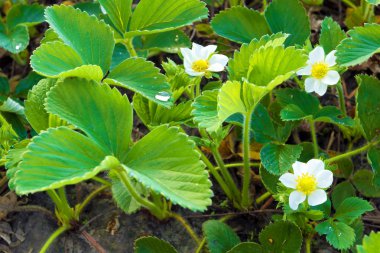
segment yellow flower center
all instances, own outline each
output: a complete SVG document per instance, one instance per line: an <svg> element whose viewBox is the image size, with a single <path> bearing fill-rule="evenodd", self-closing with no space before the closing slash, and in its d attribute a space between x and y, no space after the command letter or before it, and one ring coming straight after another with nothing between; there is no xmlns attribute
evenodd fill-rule
<svg viewBox="0 0 380 253"><path fill-rule="evenodd" d="M197 72L204 72L209 68L209 64L208 61L201 59L202 60L198 60L194 62L193 61L192 68L193 70Z"/></svg>
<svg viewBox="0 0 380 253"><path fill-rule="evenodd" d="M296 183L296 190L305 194L306 195L308 195L315 191L317 188L317 181L315 177L314 176L307 173L303 173L302 175L297 178Z"/></svg>
<svg viewBox="0 0 380 253"><path fill-rule="evenodd" d="M317 79L321 79L325 77L327 74L329 70L329 66L324 62L318 62L314 64L313 65L311 71L311 76Z"/></svg>

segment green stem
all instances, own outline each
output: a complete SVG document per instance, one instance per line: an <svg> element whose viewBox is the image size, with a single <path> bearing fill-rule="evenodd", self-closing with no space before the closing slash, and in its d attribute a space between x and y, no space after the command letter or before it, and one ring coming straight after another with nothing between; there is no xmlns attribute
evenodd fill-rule
<svg viewBox="0 0 380 253"><path fill-rule="evenodd" d="M225 167L228 168L243 167L244 165L244 163L232 163L230 164L226 164ZM250 163L250 166L253 167L259 167L260 165L260 163Z"/></svg>
<svg viewBox="0 0 380 253"><path fill-rule="evenodd" d="M226 167L221 156L217 147L213 146L211 149L214 156L216 162L218 166L219 167L223 177L227 184L229 189L231 190L235 200L238 202L240 202L240 194L235 182L234 181Z"/></svg>
<svg viewBox="0 0 380 253"><path fill-rule="evenodd" d="M250 130L251 116L251 112L249 112L245 115L244 119L243 136L243 151L244 173L243 177L242 198L242 206L248 208L250 204L250 194L249 189L251 176L250 165Z"/></svg>
<svg viewBox="0 0 380 253"><path fill-rule="evenodd" d="M342 2L343 2L348 6L355 9L356 7L357 9L357 6L349 0L342 0Z"/></svg>
<svg viewBox="0 0 380 253"><path fill-rule="evenodd" d="M344 116L347 116L347 113L345 99L343 89L341 82L338 82L338 84L336 86L338 92L340 107L342 111Z"/></svg>
<svg viewBox="0 0 380 253"><path fill-rule="evenodd" d="M52 233L48 239L44 244L39 253L45 253L57 237L58 237L63 233L69 229L69 228L65 226L60 226L53 234Z"/></svg>
<svg viewBox="0 0 380 253"><path fill-rule="evenodd" d="M201 155L201 158L208 168L210 172L216 180L222 189L229 199L233 201L234 199L232 194L229 188L225 182L216 169L202 151L198 149L198 151Z"/></svg>
<svg viewBox="0 0 380 253"><path fill-rule="evenodd" d="M256 203L259 204L264 201L272 195L270 192L267 192L263 194L256 199Z"/></svg>
<svg viewBox="0 0 380 253"><path fill-rule="evenodd" d="M305 243L305 253L311 253L311 237L307 237Z"/></svg>
<svg viewBox="0 0 380 253"><path fill-rule="evenodd" d="M158 207L155 204L148 200L140 196L140 194L136 192L136 191L132 185L128 176L125 171L117 171L118 176L134 199L147 209L154 215L159 219L164 219L166 214Z"/></svg>
<svg viewBox="0 0 380 253"><path fill-rule="evenodd" d="M362 147L351 151L331 158L325 160L325 163L330 163L335 162L342 159L347 158L352 156L357 155L365 151L378 144L380 141L375 141L377 142L371 142Z"/></svg>
<svg viewBox="0 0 380 253"><path fill-rule="evenodd" d="M169 216L175 219L179 222L180 222L197 244L198 245L202 244L201 243L201 241L198 236L185 219L181 216L175 213L170 213Z"/></svg>
<svg viewBox="0 0 380 253"><path fill-rule="evenodd" d="M123 44L124 44L128 51L131 57L137 57L137 54L133 44L133 41L134 37L129 37L131 38L125 39L125 40Z"/></svg>
<svg viewBox="0 0 380 253"><path fill-rule="evenodd" d="M195 98L201 95L201 85L202 77L200 76L201 77L196 77L194 81L195 89Z"/></svg>
<svg viewBox="0 0 380 253"><path fill-rule="evenodd" d="M47 192L50 197L55 204L56 208L58 211L58 212L57 216L64 225L69 226L70 223L72 219L76 219L75 218L73 211L69 205L67 201L66 202L61 199L55 190L48 190Z"/></svg>
<svg viewBox="0 0 380 253"><path fill-rule="evenodd" d="M205 246L206 242L206 238L203 238L196 251L194 252L197 253L201 253L204 246Z"/></svg>
<svg viewBox="0 0 380 253"><path fill-rule="evenodd" d="M315 122L311 119L309 119L309 122L310 128L313 144L314 154L314 158L318 158L319 154L319 148L317 140L317 138L315 126Z"/></svg>
<svg viewBox="0 0 380 253"><path fill-rule="evenodd" d="M76 215L79 219L79 216L83 210L93 198L101 192L110 187L107 185L103 185L89 194L83 202L79 205L78 206L76 210Z"/></svg>
<svg viewBox="0 0 380 253"><path fill-rule="evenodd" d="M102 178L96 176L92 178L93 180L98 182L104 185L106 185L110 187L112 184L108 181Z"/></svg>

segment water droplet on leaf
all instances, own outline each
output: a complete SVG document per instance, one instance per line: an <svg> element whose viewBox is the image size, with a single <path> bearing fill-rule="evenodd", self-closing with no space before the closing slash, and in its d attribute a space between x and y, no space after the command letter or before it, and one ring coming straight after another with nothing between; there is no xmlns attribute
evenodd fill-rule
<svg viewBox="0 0 380 253"><path fill-rule="evenodd" d="M167 92L159 92L155 97L156 99L162 101L167 102L170 98L170 94Z"/></svg>

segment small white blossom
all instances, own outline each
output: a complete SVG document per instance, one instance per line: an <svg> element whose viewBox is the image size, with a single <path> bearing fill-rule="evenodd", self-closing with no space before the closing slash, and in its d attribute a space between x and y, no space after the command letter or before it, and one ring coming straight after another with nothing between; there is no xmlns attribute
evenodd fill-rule
<svg viewBox="0 0 380 253"><path fill-rule="evenodd" d="M181 48L181 52L184 58L184 65L186 73L192 76L202 76L211 72L219 72L223 71L228 62L228 57L220 54L214 54L218 46L211 45L204 47L195 43L192 44L192 49L185 48Z"/></svg>
<svg viewBox="0 0 380 253"><path fill-rule="evenodd" d="M315 92L319 95L322 96L326 93L328 85L335 85L339 81L340 77L339 73L331 68L336 64L336 58L335 54L336 50L331 51L325 58L325 53L322 47L318 46L309 53L309 59L307 63L307 66L297 72L298 75L302 75L309 76L305 81L305 89L307 93Z"/></svg>
<svg viewBox="0 0 380 253"><path fill-rule="evenodd" d="M324 169L325 166L323 161L316 159L312 159L305 164L301 162L296 162L292 165L294 173L286 173L280 177L281 183L287 187L295 190L290 194L289 199L289 204L292 210L297 210L298 206L307 199L310 206L315 206L319 205L323 203L327 200L327 195L324 189L330 187L333 181L333 172Z"/></svg>

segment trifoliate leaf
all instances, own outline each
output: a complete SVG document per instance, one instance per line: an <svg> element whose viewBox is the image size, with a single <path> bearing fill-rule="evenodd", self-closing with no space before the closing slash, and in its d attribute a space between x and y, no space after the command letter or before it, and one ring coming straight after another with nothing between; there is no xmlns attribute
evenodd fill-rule
<svg viewBox="0 0 380 253"><path fill-rule="evenodd" d="M336 212L334 216L334 218L338 220L347 224L351 224L352 222L358 218L363 214L370 211L374 210L374 209L371 204L367 201L366 200L355 197L351 197L344 200L343 200L341 204L336 208Z"/></svg>
<svg viewBox="0 0 380 253"><path fill-rule="evenodd" d="M342 40L346 38L346 36L345 32L341 29L340 25L336 22L330 17L326 17L323 21L321 25L321 32L319 40L320 45L322 46L326 54L327 54L333 50L337 49L336 48Z"/></svg>
<svg viewBox="0 0 380 253"><path fill-rule="evenodd" d="M298 226L291 222L285 221L279 221L269 225L262 230L259 235L259 240L262 246L264 253L277 252L300 252L301 247L302 243L302 236L301 231Z"/></svg>
<svg viewBox="0 0 380 253"><path fill-rule="evenodd" d="M348 32L349 38L344 39L341 43L337 48L337 54L336 52L337 59L337 63L342 66L352 66L363 63L367 60L374 54L380 52L380 24L365 24L364 27L356 27Z"/></svg>
<svg viewBox="0 0 380 253"><path fill-rule="evenodd" d="M326 235L327 240L333 247L337 249L342 250L350 248L353 244L355 240L355 233L353 229L349 226L346 224L342 222L335 222L331 220L330 220L322 222L315 227L316 231L321 235Z"/></svg>
<svg viewBox="0 0 380 253"><path fill-rule="evenodd" d="M265 17L268 23L270 28L273 33L281 32L286 33L290 35L286 41L285 45L294 45L296 44L303 45L310 35L310 25L309 18L301 2L297 0L291 0L285 1L279 0L275 0L265 9ZM291 15L284 15L284 13L291 13Z"/></svg>
<svg viewBox="0 0 380 253"><path fill-rule="evenodd" d="M374 173L369 170L361 169L356 172L353 177L353 183L356 188L364 197L375 198L380 198L380 186L374 184L373 180L374 178Z"/></svg>
<svg viewBox="0 0 380 253"><path fill-rule="evenodd" d="M261 161L267 171L274 175L281 175L290 170L293 163L298 159L301 154L302 150L302 146L296 145L282 144L268 143L261 149L260 154Z"/></svg>
<svg viewBox="0 0 380 253"><path fill-rule="evenodd" d="M239 43L249 43L253 39L258 39L264 35L272 33L271 32L265 19L258 11L244 7L237 6L221 12L215 16L211 22L211 25L214 31L219 35L226 38Z"/></svg>
<svg viewBox="0 0 380 253"><path fill-rule="evenodd" d="M203 224L203 230L206 240L208 248L210 251L210 253L225 253L227 252L240 243L240 239L236 234L229 226L222 222L215 220L209 220Z"/></svg>

